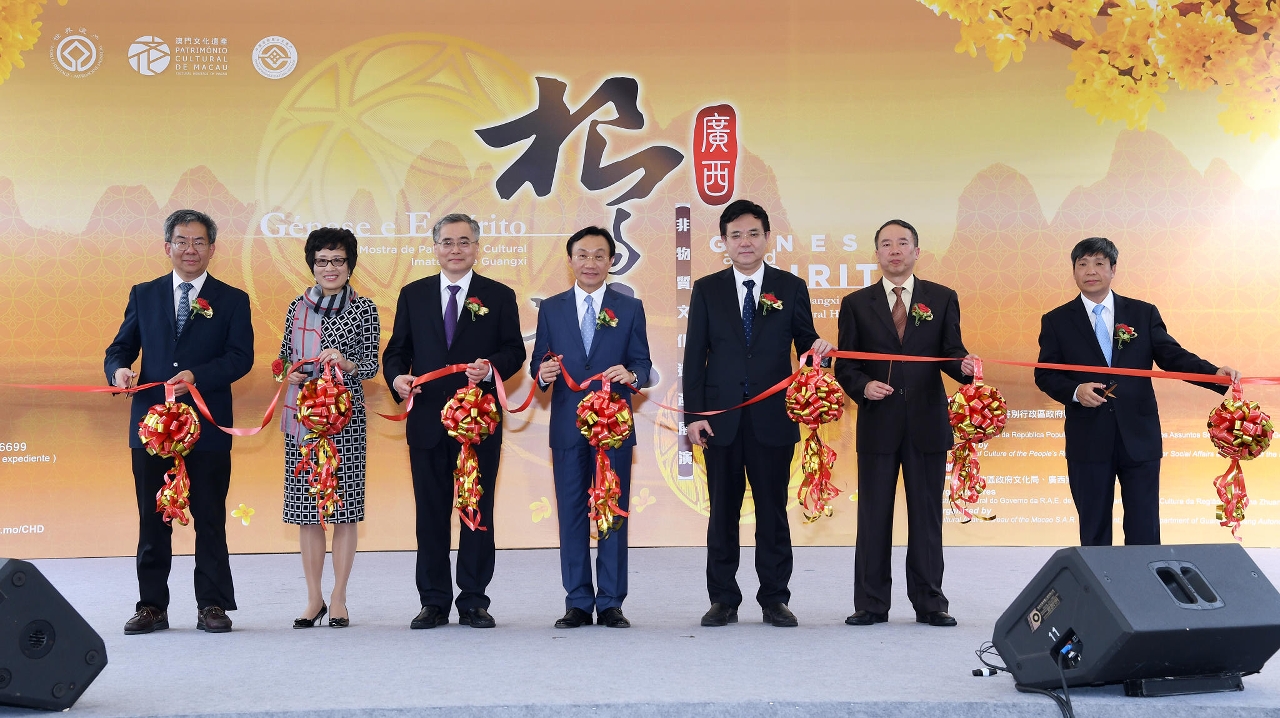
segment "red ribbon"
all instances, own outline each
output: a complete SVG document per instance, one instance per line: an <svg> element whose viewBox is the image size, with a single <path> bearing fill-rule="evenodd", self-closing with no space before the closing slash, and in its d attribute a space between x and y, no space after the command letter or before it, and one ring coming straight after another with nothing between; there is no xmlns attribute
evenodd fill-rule
<svg viewBox="0 0 1280 718"><path fill-rule="evenodd" d="M963 524L976 518L983 521L995 520L996 516L974 516L968 506L976 503L987 484L980 472L980 464L976 456L977 447L1002 433L1007 421L1007 406L1000 392L996 388L983 384L982 360L974 359L973 383L961 386L951 399L949 406L950 422L957 442L950 451L952 470L949 486L949 501L953 509L964 516Z"/></svg>
<svg viewBox="0 0 1280 718"><path fill-rule="evenodd" d="M166 385L166 403L153 405L139 423L139 437L148 453L175 460L174 467L165 473L163 485L156 495L156 511L162 514L162 520L169 525L175 519L185 527L189 522L185 512L189 504L190 481L183 457L191 450L200 435L200 425L199 418L189 405L175 401L174 385Z"/></svg>
<svg viewBox="0 0 1280 718"><path fill-rule="evenodd" d="M486 531L487 527L481 525L482 519L479 504L483 491L480 481L478 461L474 446L496 431L502 416L497 407L493 395L486 393L472 382L465 387L460 388L441 410L441 421L448 434L462 444L454 472L455 486L455 506L458 510L460 521L472 530Z"/></svg>
<svg viewBox="0 0 1280 718"><path fill-rule="evenodd" d="M581 433L597 451L594 481L588 492L588 516L597 527L597 539L604 540L611 531L618 530L629 513L620 507L621 491L620 478L612 467L607 450L619 448L632 433L633 418L629 404L611 389L611 382L603 380L601 389L588 394L577 406L577 424ZM575 391L583 390L565 373L566 383Z"/></svg>
<svg viewBox="0 0 1280 718"><path fill-rule="evenodd" d="M1269 446L1274 433L1270 418L1257 403L1244 401L1242 387L1238 384L1232 386L1231 394L1211 412L1207 424L1211 440L1220 455L1231 460L1227 471L1214 479L1213 484L1221 501L1216 510L1216 516L1222 527L1230 527L1234 538L1240 542L1239 529L1249 503L1241 462L1261 455Z"/></svg>
<svg viewBox="0 0 1280 718"><path fill-rule="evenodd" d="M309 380L300 387L297 398L297 420L309 430L301 450L301 458L294 470L295 477L310 471L309 492L315 498L321 527L326 528L326 519L344 504L339 491L338 469L341 461L340 453L331 437L341 432L348 425L353 413L353 399L350 391L345 387L341 370L332 363L326 362L321 376Z"/></svg>
<svg viewBox="0 0 1280 718"><path fill-rule="evenodd" d="M839 384L832 375L817 368L802 365L797 377L786 390L786 408L790 419L809 428L810 432L803 442L801 454L802 481L797 494L806 523L814 522L824 516L833 516L833 501L842 491L832 483L831 474L837 454L830 446L823 443L818 433L820 425L838 420L842 416L845 396Z"/></svg>

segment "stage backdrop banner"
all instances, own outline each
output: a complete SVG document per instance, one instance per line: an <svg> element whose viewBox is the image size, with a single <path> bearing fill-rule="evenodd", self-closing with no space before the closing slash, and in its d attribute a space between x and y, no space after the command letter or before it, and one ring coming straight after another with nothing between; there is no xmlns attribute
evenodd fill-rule
<svg viewBox="0 0 1280 718"><path fill-rule="evenodd" d="M679 406L683 337L692 280L727 266L716 219L730 198L751 198L771 212L767 262L807 280L816 327L834 344L841 297L878 279L872 245L876 227L895 216L918 226L923 250L916 274L959 291L965 345L987 359L1035 360L1040 314L1077 296L1068 251L1081 238L1106 235L1121 248L1114 290L1158 304L1171 333L1194 353L1253 375L1280 375L1280 145L1265 124L1241 124L1240 87L1168 74L1146 79L1139 104L1111 113L1103 90L1135 77L1080 65L1093 43L980 39L971 27L913 0L705 4L661 0L629 6L581 1L436 3L311 1L178 3L28 2L42 24L32 45L0 76L0 383L104 384L103 353L120 323L131 285L168 273L161 222L174 209L192 207L211 214L221 227L210 273L251 295L256 348L254 371L234 386L238 426L257 424L276 388L271 372L289 302L312 282L302 254L306 233L319 226L346 226L360 238L354 288L378 304L385 347L401 286L438 271L429 229L445 213L466 212L483 226L477 271L515 288L527 346L532 346L539 301L571 286L564 240L583 225L606 225L619 239L612 286L644 300L656 383L638 404L630 519L633 546L701 545L709 504L700 453L682 436L679 416L655 405ZM132 555L137 531L126 398L0 387L0 556L42 557ZM943 537L951 545L1063 545L1078 541L1063 452L1063 409L1036 389L1030 370L987 364L986 380L1003 392L1011 409L1007 431L979 453L988 486L975 510L995 520L963 524L948 509ZM1207 438L1206 419L1221 397L1185 383L1157 381L1165 448L1160 499L1165 542L1231 541L1216 521L1213 479L1227 467ZM508 415L492 530L502 548L557 545L545 395L526 414ZM236 441L228 509L253 508L252 519L227 516L233 552L297 551L297 528L282 524L283 439L275 426ZM414 507L403 424L370 417L365 550L413 549ZM821 434L837 453L835 515L806 525L793 498L791 538L799 545L853 544L858 492L852 406ZM1280 546L1280 463L1275 449L1244 465L1252 499L1241 532L1246 545ZM371 410L392 413L396 406L380 376L364 385ZM1280 412L1280 390L1247 386L1246 396ZM508 394L521 399L532 385L526 374L507 381ZM191 551L192 528L176 528L176 551ZM755 524L750 499L742 515L748 544ZM894 540L906 541L900 502Z"/></svg>

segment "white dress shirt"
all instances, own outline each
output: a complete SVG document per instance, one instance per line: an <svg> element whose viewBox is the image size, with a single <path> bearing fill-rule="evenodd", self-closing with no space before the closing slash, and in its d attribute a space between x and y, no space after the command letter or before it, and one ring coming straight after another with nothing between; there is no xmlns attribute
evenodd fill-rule
<svg viewBox="0 0 1280 718"><path fill-rule="evenodd" d="M440 285L442 314L447 307L451 294L449 290L449 286L460 286L461 288L457 294L457 309L458 315L455 319L460 318L467 296L472 278L474 274L473 270L470 270L456 282L450 283L447 277L442 272Z"/></svg>
<svg viewBox="0 0 1280 718"><path fill-rule="evenodd" d="M607 284L603 284L595 291L589 294L584 290L575 282L574 289L578 326L581 327L586 309L586 297L591 297L593 309L593 314L598 315L603 309L602 305L603 297L605 293Z"/></svg>
<svg viewBox="0 0 1280 718"><path fill-rule="evenodd" d="M1088 312L1091 325L1096 335L1096 325L1098 321L1102 321L1108 329L1108 336L1114 336L1114 325L1115 321L1114 306L1114 293L1110 291L1101 303L1097 303L1090 300L1081 293L1080 298ZM1094 308L1100 304L1104 307L1101 315L1094 315ZM1072 402L1079 403L1077 394L1073 393Z"/></svg>
<svg viewBox="0 0 1280 718"><path fill-rule="evenodd" d="M1100 316L1093 315L1094 309L1100 303L1093 302L1081 293L1080 298L1088 312L1091 324L1096 334L1096 321L1103 321L1108 330L1108 336L1114 336L1114 325L1115 321L1114 306L1114 293L1109 291L1108 295L1104 299L1100 304L1104 307Z"/></svg>
<svg viewBox="0 0 1280 718"><path fill-rule="evenodd" d="M912 302L911 302L914 286L914 275L910 275L902 285L902 300L909 315ZM895 285L886 278L882 278L882 286L886 293L891 313L896 302L897 298L894 292Z"/></svg>
<svg viewBox="0 0 1280 718"><path fill-rule="evenodd" d="M188 293L189 306L194 307L196 298L197 298L208 275L207 271L189 282L194 286ZM181 293L180 284L186 281L179 276L175 269L172 274L175 315L175 319L177 316L177 311L181 304Z"/></svg>
<svg viewBox="0 0 1280 718"><path fill-rule="evenodd" d="M456 298L458 316L454 317L460 322L461 317L469 290L469 286L474 275L474 271L470 270L456 282L450 282L445 275L441 272L441 295L442 317L447 308L451 293L448 288L452 286L461 286ZM493 371L491 366L484 380L487 381L493 379Z"/></svg>
<svg viewBox="0 0 1280 718"><path fill-rule="evenodd" d="M758 306L761 295L762 283L764 272L764 266L763 262L752 275L744 275L736 267L732 267L736 282L737 304L741 315L746 295L747 289L742 283L749 279L756 281L751 290Z"/></svg>

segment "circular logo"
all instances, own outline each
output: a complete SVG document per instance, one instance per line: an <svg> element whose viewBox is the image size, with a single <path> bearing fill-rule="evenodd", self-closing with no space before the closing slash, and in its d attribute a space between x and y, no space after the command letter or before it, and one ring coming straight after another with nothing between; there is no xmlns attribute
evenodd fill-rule
<svg viewBox="0 0 1280 718"><path fill-rule="evenodd" d="M253 64L255 68L261 75L270 79L281 79L289 75L295 68L297 64L297 52L293 44L285 38L280 36L269 36L261 40L255 47L253 51Z"/></svg>
<svg viewBox="0 0 1280 718"><path fill-rule="evenodd" d="M101 65L103 54L96 41L96 35L88 33L84 28L79 28L77 32L68 31L54 36L53 41L50 46L50 58L55 68L67 77L82 78L94 73Z"/></svg>
<svg viewBox="0 0 1280 718"><path fill-rule="evenodd" d="M161 73L169 66L171 57L170 48L163 40L155 36L143 36L136 39L128 50L128 60L131 67L140 74L146 76L153 76Z"/></svg>

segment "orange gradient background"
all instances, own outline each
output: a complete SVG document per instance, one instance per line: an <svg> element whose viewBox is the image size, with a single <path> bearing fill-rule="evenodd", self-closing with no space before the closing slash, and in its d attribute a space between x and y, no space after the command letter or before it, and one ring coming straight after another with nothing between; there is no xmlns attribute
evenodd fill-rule
<svg viewBox="0 0 1280 718"><path fill-rule="evenodd" d="M990 358L1034 360L1040 313L1073 297L1068 251L1083 236L1107 235L1121 247L1115 291L1158 303L1173 335L1204 358L1257 375L1278 375L1276 310L1280 300L1280 143L1229 136L1218 127L1216 94L1171 91L1144 133L1101 124L1066 101L1068 51L1034 44L1023 61L995 74L987 61L953 53L958 27L915 2L653 3L624 8L585 2L473 3L423 9L415 3L229 2L213 6L74 0L45 8L43 36L0 91L0 354L8 382L103 384L102 356L119 323L130 286L168 272L161 232L163 217L180 206L207 210L221 225L211 274L251 292L257 355L254 371L235 386L238 426L257 423L275 387L270 375L288 302L309 284L300 237L275 237L274 211L306 221L368 223L371 234L352 283L380 307L385 343L400 286L435 271L418 217L464 210L485 221L523 222L526 237L490 237L484 259L525 258L524 264L476 267L517 289L526 334L536 327L535 302L570 286L563 239L582 225L612 223L608 202L631 182L590 193L578 183L585 126L563 144L553 193L540 199L526 186L505 202L492 184L524 147L489 149L473 133L533 109L538 75L565 80L572 109L610 75L638 78L645 127L635 132L606 128L608 162L659 142L678 148L687 159L646 198L629 202L623 233L643 259L620 280L645 301L658 383L651 396L670 405L678 393L674 205L692 204L694 277L725 266L715 247L717 209L700 204L690 168L693 116L703 107L728 101L740 117L738 191L769 209L776 234L770 261L809 280L818 331L834 342L839 298L862 285L873 230L888 218L901 216L921 230L920 275L958 289L968 349ZM26 451L0 451L0 457L47 454L49 462L0 465L0 556L132 555L137 521L128 456L126 399L1 388L0 446L25 442ZM982 506L999 520L959 526L948 513L948 544L1063 545L1077 540L1062 456L1061 419L1014 419L981 462L993 482ZM705 489L676 479L674 419L648 401L638 404L631 544L696 546L705 540ZM493 522L502 547L556 546L544 397L527 414L509 415ZM275 427L235 443L229 510L242 502L256 511L248 527L228 516L230 548L237 552L296 551L297 530L279 522L284 449ZM1205 437L1167 439L1162 487L1165 542L1228 542L1230 533L1213 522L1213 477L1226 468ZM413 503L402 424L370 419L367 506L361 549L412 549ZM139 75L126 62L126 48L143 35L227 37L227 73L213 76ZM852 405L844 420L823 430L838 453L836 516L805 526L792 506L796 544L853 544L857 485ZM1253 502L1242 532L1246 545L1280 545L1275 451L1245 466ZM1218 398L1193 386L1159 382L1164 431L1196 435ZM64 78L47 56L53 34L80 26L97 35L104 60L88 78ZM265 79L251 66L252 47L267 35L283 35L298 49L298 67L284 80ZM1028 370L989 366L987 377L1018 410L1060 410L1034 387ZM394 406L380 378L366 386L372 410ZM1258 387L1247 394L1274 410L1280 391ZM521 399L531 382L512 377L506 389ZM190 552L193 532L178 528L176 549ZM905 541L905 515L899 507L895 541Z"/></svg>

